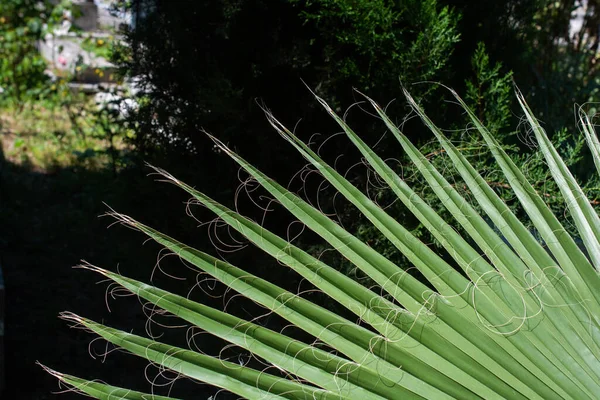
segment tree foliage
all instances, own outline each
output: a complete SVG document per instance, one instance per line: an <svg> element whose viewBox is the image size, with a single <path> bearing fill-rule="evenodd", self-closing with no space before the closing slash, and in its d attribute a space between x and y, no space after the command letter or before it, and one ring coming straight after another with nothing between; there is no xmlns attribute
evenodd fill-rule
<svg viewBox="0 0 600 400"><path fill-rule="evenodd" d="M44 84L50 80L45 74L46 64L37 49L37 41L42 39L48 28L59 21L65 6L61 3L53 4L47 1L31 0L3 0L0 4L0 85L3 91L3 97L19 101L36 98L48 87Z"/></svg>
<svg viewBox="0 0 600 400"><path fill-rule="evenodd" d="M540 110L540 116L551 129L558 130L562 128L575 129L574 120L556 112L575 103L596 102L600 100L600 56L599 47L600 39L598 27L600 23L600 4L597 0L546 1L536 13L529 27L525 32L525 39L530 45L530 51L527 58L527 66L532 77L531 87L532 105Z"/></svg>
<svg viewBox="0 0 600 400"><path fill-rule="evenodd" d="M337 92L339 88L353 86L362 91L379 93L387 97L396 96L399 91L398 82L410 83L418 81L439 78L439 73L448 63L449 57L459 37L456 27L458 14L438 5L436 0L398 2L385 0L355 1L323 0L310 1L294 0L293 3L301 10L300 14L316 34L311 40L311 45L317 48L323 60L329 65L319 66L327 71L328 80L320 79L315 83L329 96ZM329 86L330 90L322 89Z"/></svg>
<svg viewBox="0 0 600 400"><path fill-rule="evenodd" d="M125 73L139 78L146 100L136 119L139 145L159 145L163 148L188 147L208 158L212 147L200 132L204 127L235 147L243 142L246 151L261 154L263 159L270 159L269 146L263 137L264 122L257 118L257 101L273 107L283 116L303 115L308 120L324 120L308 101L310 94L301 83L303 79L320 94L332 98L335 105L352 102L352 87L390 99L399 93L400 83L426 79L443 80L447 72L445 68L459 35L456 30L457 14L437 4L436 0L403 2L381 1L316 1L284 0L273 2L212 0L186 3L185 8L179 3L166 1L134 1L132 12L140 14L139 20L128 34L129 51L118 60Z"/></svg>

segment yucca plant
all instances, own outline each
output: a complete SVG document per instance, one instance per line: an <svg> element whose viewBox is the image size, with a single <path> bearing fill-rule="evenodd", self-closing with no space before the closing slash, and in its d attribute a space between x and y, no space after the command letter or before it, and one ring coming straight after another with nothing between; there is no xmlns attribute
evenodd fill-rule
<svg viewBox="0 0 600 400"><path fill-rule="evenodd" d="M157 170L253 243L357 316L357 324L300 296L208 254L192 248L129 217L113 213L119 221L142 232L192 265L318 339L313 344L305 343L246 320L124 276L90 265L86 266L156 306L251 353L283 373L273 374L124 332L67 312L61 316L90 330L119 347L184 376L216 386L248 399L471 399L590 399L600 397L600 223L595 211L519 92L517 97L576 226L585 249L580 248L497 141L456 93L452 91L494 156L531 221L520 221L406 91L405 95L415 111L438 139L482 211L478 213L430 163L372 99L366 98L451 215L466 234L462 236L425 202L321 99L316 97L379 176L447 251L453 265L414 236L268 113L270 124L303 155L337 191L362 212L428 281L428 285L385 258L317 209L269 178L213 137L214 142L291 213L377 284L367 288L282 238L228 208L162 170ZM165 399L50 371L61 380L93 398ZM600 145L588 116L579 115L594 160L600 173ZM531 224L543 242L532 234Z"/></svg>

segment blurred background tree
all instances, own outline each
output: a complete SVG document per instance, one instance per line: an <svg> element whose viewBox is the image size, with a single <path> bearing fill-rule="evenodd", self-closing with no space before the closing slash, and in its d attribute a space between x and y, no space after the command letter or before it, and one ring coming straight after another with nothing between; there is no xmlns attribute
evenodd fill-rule
<svg viewBox="0 0 600 400"><path fill-rule="evenodd" d="M550 131L565 128L575 131L575 120L570 116L557 111L572 108L574 104L598 101L600 84L599 76L600 60L599 46L600 22L600 2L594 0L562 1L546 2L535 14L532 22L524 33L524 37L531 47L527 60L527 66L530 70L531 80L530 96L540 116L546 123Z"/></svg>
<svg viewBox="0 0 600 400"><path fill-rule="evenodd" d="M38 51L37 46L38 41L57 23L61 20L63 10L69 6L67 2L50 3L49 1L29 0L3 0L0 4L0 85L2 92L0 100L21 102L37 100L49 86L45 85L50 79L44 72L48 66Z"/></svg>
<svg viewBox="0 0 600 400"><path fill-rule="evenodd" d="M315 1L285 0L272 2L227 0L186 2L184 7L178 2L140 0L131 6L137 23L127 34L127 45L117 59L123 73L139 80L144 100L135 121L137 128L136 144L141 149L182 149L212 159L212 145L201 131L206 128L234 147L240 145L242 153L255 154L257 159L273 161L269 166L279 170L284 165L258 104L274 108L274 112L285 121L294 123L298 117L316 123L328 118L316 105L302 81L340 108L354 102L353 88L388 101L400 94L401 84L422 80L444 81L448 75L447 64L459 36L456 27L458 14L438 5L435 0L399 2L378 0L362 1ZM436 88L422 85L418 91L425 95Z"/></svg>
<svg viewBox="0 0 600 400"><path fill-rule="evenodd" d="M411 85L423 81L441 82L478 99L472 104L481 109L487 106L485 117L502 118L499 135L515 132L518 120L507 111L513 107L511 95L501 104L468 83L483 79L498 93L500 85L510 91L506 81L492 83L490 73L497 78L512 73L518 85L535 107L551 132L565 128L576 129L573 119L558 111L577 102L594 101L597 97L598 13L595 1L514 0L479 3L457 0L423 1L283 0L267 3L263 1L216 0L181 3L155 0L122 1L120 6L131 9L135 23L115 59L123 75L135 78L141 89L142 106L133 120L137 133L135 143L140 151L157 150L201 154L206 161L213 160L212 145L201 132L204 128L235 147L242 143L244 151L266 162L266 168L282 164L259 108L262 103L271 108L283 120L293 124L300 117L314 125L325 126L327 117L316 107L302 81L340 110L358 100L352 87L385 103L401 97L401 84L410 85L414 95L435 109L436 118L448 126L458 128L463 120L436 96L430 95L439 88L431 84ZM416 127L413 136L427 142L429 135ZM372 122L360 120L357 127L372 132ZM472 67L473 57L479 57L479 68Z"/></svg>

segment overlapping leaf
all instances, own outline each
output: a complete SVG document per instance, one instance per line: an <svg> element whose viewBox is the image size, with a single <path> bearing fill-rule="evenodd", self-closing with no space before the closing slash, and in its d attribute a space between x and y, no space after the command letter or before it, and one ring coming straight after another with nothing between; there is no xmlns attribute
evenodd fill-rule
<svg viewBox="0 0 600 400"><path fill-rule="evenodd" d="M294 216L331 245L339 253L378 284L384 296L360 284L273 233L233 211L163 171L157 170L261 249L288 267L370 326L362 326L230 264L188 246L133 219L115 213L121 222L134 227L199 269L326 344L330 352L177 295L106 270L89 266L128 290L185 321L250 352L286 374L275 375L127 333L66 313L65 318L79 323L114 344L184 376L226 389L244 398L335 399L476 399L594 399L600 391L600 281L597 270L600 265L600 219L521 96L520 102L585 245L586 254L576 244L519 169L463 101L453 92L492 152L532 222L548 246L548 252L410 96L406 93L409 103L434 134L483 211L481 215L417 149L374 101L368 100L455 221L447 221L411 189L322 99L317 98L375 171L401 201L443 246L452 262L423 243L268 113L268 118L275 129L299 151L333 187L352 204L429 280L429 287L375 251L310 204L281 186L214 138L214 142ZM164 399L55 373L63 381L96 398ZM597 166L600 162L600 145L589 119L582 114L583 129ZM451 224L458 223L469 237L462 237Z"/></svg>

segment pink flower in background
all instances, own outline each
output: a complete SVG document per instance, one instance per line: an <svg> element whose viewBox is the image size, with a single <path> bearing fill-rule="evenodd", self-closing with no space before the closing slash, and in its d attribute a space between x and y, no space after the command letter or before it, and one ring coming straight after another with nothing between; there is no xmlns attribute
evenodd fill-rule
<svg viewBox="0 0 600 400"><path fill-rule="evenodd" d="M60 55L57 60L60 65L65 66L67 65L67 60L64 56Z"/></svg>

